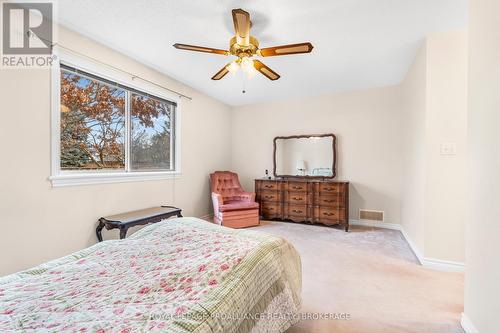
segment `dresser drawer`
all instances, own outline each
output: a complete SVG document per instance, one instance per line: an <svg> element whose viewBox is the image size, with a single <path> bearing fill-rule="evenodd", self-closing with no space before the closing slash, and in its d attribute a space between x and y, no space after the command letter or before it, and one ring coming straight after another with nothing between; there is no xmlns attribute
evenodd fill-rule
<svg viewBox="0 0 500 333"><path fill-rule="evenodd" d="M272 190L277 191L279 188L279 183L278 183L274 181L264 181L266 180L258 182L260 183L260 189L263 191L268 191Z"/></svg>
<svg viewBox="0 0 500 333"><path fill-rule="evenodd" d="M326 222L324 223L332 222L336 223L344 220L345 218L345 213L346 213L345 209L340 209L329 207L319 207L315 208L315 221Z"/></svg>
<svg viewBox="0 0 500 333"><path fill-rule="evenodd" d="M277 191L268 190L264 190L259 193L259 198L257 199L263 202L263 201L267 201L280 202L281 200L281 192Z"/></svg>
<svg viewBox="0 0 500 333"><path fill-rule="evenodd" d="M319 186L319 191L326 194L330 193L332 194L339 193L343 192L343 185L338 183L320 183Z"/></svg>
<svg viewBox="0 0 500 333"><path fill-rule="evenodd" d="M307 184L309 183L303 182L288 182L286 185L286 189L287 191L300 192L306 192L307 190Z"/></svg>
<svg viewBox="0 0 500 333"><path fill-rule="evenodd" d="M272 218L281 216L281 204L277 202L263 201L260 205L261 215L265 218Z"/></svg>
<svg viewBox="0 0 500 333"><path fill-rule="evenodd" d="M306 220L306 218L308 211L308 206L304 205L296 205L290 204L286 206L286 211L287 215L290 219L299 221Z"/></svg>
<svg viewBox="0 0 500 333"><path fill-rule="evenodd" d="M345 208L345 197L343 194L339 193L338 195L322 195L316 198L315 203L316 205L323 206L339 208Z"/></svg>
<svg viewBox="0 0 500 333"><path fill-rule="evenodd" d="M287 192L285 201L290 204L295 204L304 205L309 203L308 199L309 195L305 192Z"/></svg>

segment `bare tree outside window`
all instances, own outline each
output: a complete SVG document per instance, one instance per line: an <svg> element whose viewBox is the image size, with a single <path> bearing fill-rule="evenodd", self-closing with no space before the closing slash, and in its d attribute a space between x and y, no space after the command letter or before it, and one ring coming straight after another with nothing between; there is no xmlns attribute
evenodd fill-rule
<svg viewBox="0 0 500 333"><path fill-rule="evenodd" d="M61 76L61 169L75 169L79 170L86 169L124 169L125 165L124 146L125 130L125 93L123 89L113 87L101 82L63 70Z"/></svg>
<svg viewBox="0 0 500 333"><path fill-rule="evenodd" d="M172 105L144 95L133 93L131 97L131 170L163 169L172 170L171 159L171 127Z"/></svg>

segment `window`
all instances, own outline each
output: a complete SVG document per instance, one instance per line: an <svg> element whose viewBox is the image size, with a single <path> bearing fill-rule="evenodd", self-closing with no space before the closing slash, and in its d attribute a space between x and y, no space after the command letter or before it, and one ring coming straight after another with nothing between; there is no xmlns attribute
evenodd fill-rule
<svg viewBox="0 0 500 333"><path fill-rule="evenodd" d="M172 118L174 114L172 105L156 98L137 93L131 93L131 148L130 152L131 160L130 166L132 170L153 170L157 169L172 170L173 166L173 161Z"/></svg>
<svg viewBox="0 0 500 333"><path fill-rule="evenodd" d="M57 165L51 178L54 186L91 183L114 182L112 178L122 181L126 178L133 180L142 180L150 178L159 178L178 173L176 159L176 115L177 103L140 89L64 64L60 64L58 81L59 85L58 142L58 160L54 161Z"/></svg>
<svg viewBox="0 0 500 333"><path fill-rule="evenodd" d="M60 148L61 152L60 161L61 170L103 170L108 169L125 170L126 105L127 91L92 77L61 67L60 110Z"/></svg>

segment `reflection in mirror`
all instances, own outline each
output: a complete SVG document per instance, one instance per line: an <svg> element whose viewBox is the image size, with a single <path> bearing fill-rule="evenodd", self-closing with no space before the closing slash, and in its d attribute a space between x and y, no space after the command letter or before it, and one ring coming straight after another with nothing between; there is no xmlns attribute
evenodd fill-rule
<svg viewBox="0 0 500 333"><path fill-rule="evenodd" d="M313 137L296 138L292 137L288 138L277 138L275 141L276 145L275 166L275 174L279 176L302 176L325 177L331 177L335 175L332 169L334 162L333 136L311 136Z"/></svg>

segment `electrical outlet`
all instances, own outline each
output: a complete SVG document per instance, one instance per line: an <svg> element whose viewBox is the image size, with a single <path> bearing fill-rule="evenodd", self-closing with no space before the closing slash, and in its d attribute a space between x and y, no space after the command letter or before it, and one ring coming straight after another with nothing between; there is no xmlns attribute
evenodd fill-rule
<svg viewBox="0 0 500 333"><path fill-rule="evenodd" d="M456 155L456 144L454 143L442 143L440 149L440 154L443 155Z"/></svg>

